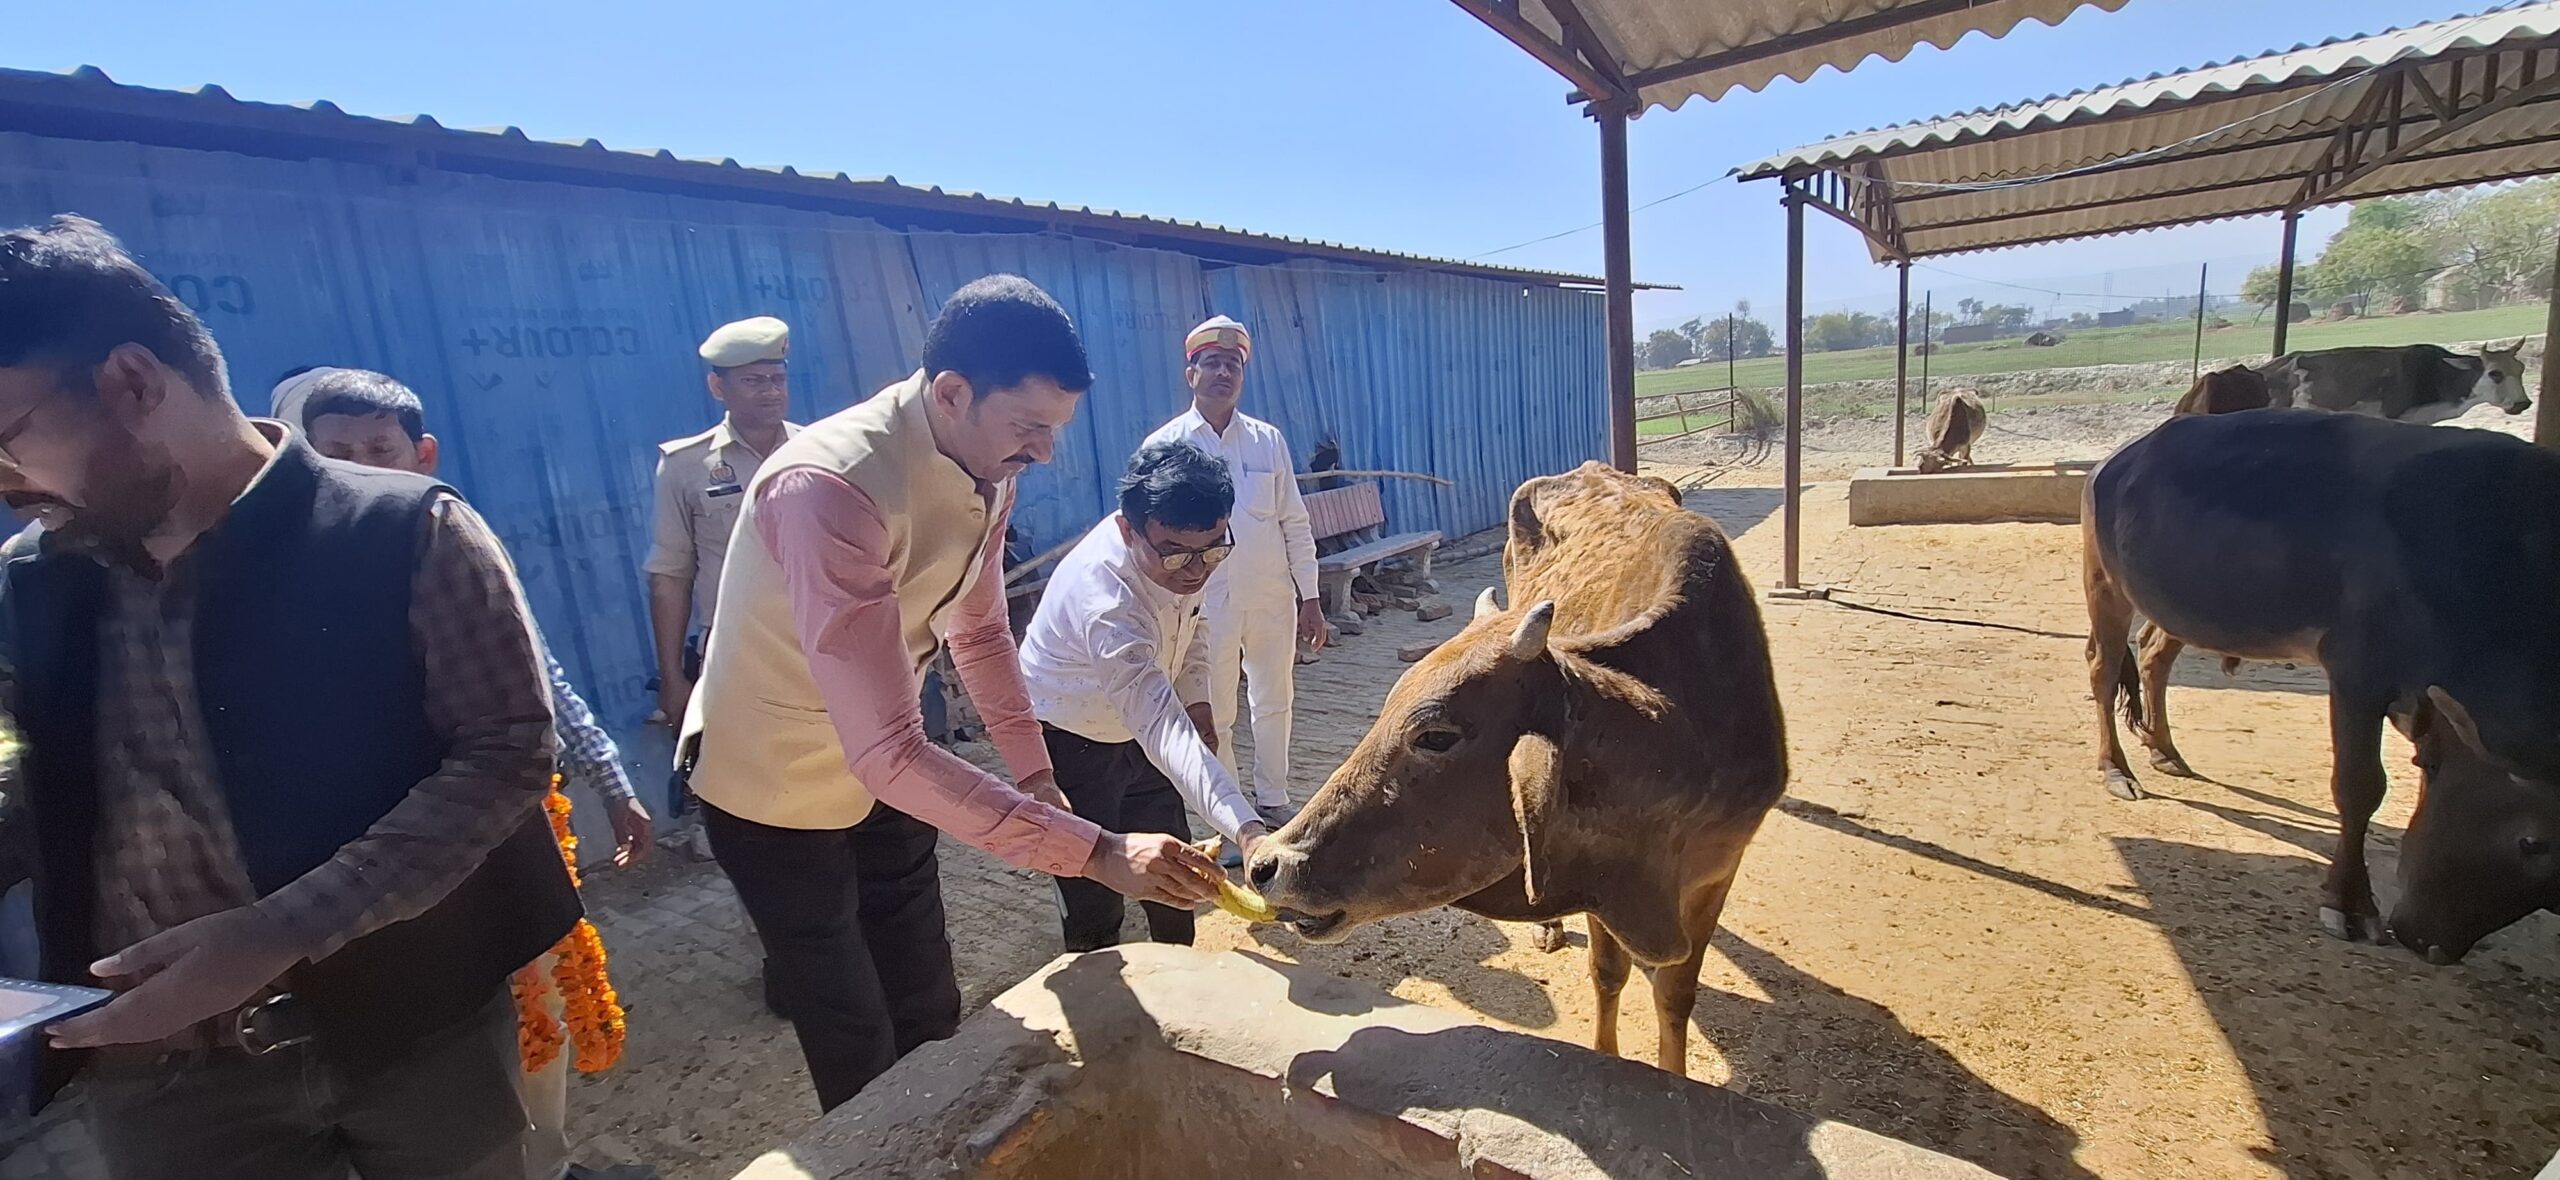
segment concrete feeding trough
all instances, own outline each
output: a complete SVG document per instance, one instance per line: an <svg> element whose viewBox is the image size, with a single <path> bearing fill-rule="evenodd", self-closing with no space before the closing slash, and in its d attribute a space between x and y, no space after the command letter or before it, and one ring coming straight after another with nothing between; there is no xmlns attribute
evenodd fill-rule
<svg viewBox="0 0 2560 1180"><path fill-rule="evenodd" d="M1854 526L1901 524L1977 523L1999 521L2075 522L2079 519L2082 490L2095 461L2068 461L2042 464L1980 464L1926 475L1911 467L1860 469L1850 481L1848 499L1850 523Z"/></svg>
<svg viewBox="0 0 2560 1180"><path fill-rule="evenodd" d="M1412 1003L1320 972L1248 954L1146 944L1058 959L968 1020L954 1038L918 1050L796 1140L752 1163L737 1180L838 1180L959 1176L1022 1180L1193 1180L1210 1175L1392 1180L1599 1177L1692 1180L1988 1180L1981 1168L1846 1125L1796 1114L1629 1061Z"/></svg>

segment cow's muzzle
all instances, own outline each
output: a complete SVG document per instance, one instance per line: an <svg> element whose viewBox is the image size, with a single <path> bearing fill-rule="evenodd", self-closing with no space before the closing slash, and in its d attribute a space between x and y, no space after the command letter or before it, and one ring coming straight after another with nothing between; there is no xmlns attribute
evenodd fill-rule
<svg viewBox="0 0 2560 1180"><path fill-rule="evenodd" d="M1285 837L1275 837L1260 844L1246 867L1247 880L1274 905L1279 920L1293 929L1300 937L1317 942L1339 941L1349 927L1346 908L1312 909L1301 907L1326 907L1336 899L1322 896L1308 897L1300 886L1306 860L1304 852L1284 842Z"/></svg>
<svg viewBox="0 0 2560 1180"><path fill-rule="evenodd" d="M2477 941L2451 946L2427 937L2421 932L2395 927L2388 930L2390 938L2435 967L2452 966L2461 962Z"/></svg>
<svg viewBox="0 0 2560 1180"><path fill-rule="evenodd" d="M1278 911L1279 920L1290 927L1298 936L1311 942L1322 943L1340 941L1347 931L1346 911L1337 910L1325 915L1309 915L1296 910L1283 908Z"/></svg>

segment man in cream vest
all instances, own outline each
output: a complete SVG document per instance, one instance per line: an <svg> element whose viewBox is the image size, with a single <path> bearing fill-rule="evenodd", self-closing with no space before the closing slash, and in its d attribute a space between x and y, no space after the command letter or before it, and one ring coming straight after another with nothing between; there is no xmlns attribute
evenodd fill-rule
<svg viewBox="0 0 2560 1180"><path fill-rule="evenodd" d="M1061 307L1026 279L998 274L955 292L927 332L921 371L784 442L750 482L723 574L702 675L688 707L681 744L714 854L730 877L766 951L770 991L795 1027L823 1109L837 1107L916 1045L952 1034L961 1011L934 857L937 828L1020 867L1097 881L1133 898L1189 908L1215 896L1217 867L1172 836L1108 834L1070 811L1058 788L1015 656L1002 593L1002 539L1020 470L1048 459L1091 379L1082 342ZM927 742L917 698L926 665L944 642L1018 788Z"/></svg>

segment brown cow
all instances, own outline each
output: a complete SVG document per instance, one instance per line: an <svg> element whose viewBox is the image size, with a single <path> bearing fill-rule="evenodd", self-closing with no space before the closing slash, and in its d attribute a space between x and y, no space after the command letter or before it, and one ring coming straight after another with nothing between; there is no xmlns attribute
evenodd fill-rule
<svg viewBox="0 0 2560 1180"><path fill-rule="evenodd" d="M2246 365L2234 365L2227 368L2202 374L2176 404L2172 414L2217 414L2269 407L2273 401L2266 375Z"/></svg>
<svg viewBox="0 0 2560 1180"><path fill-rule="evenodd" d="M1358 923L1446 904L1500 920L1547 922L1572 913L1588 914L1599 1051L1616 1052L1618 1003L1633 962L1649 967L1659 1019L1658 1063L1682 1072L1700 965L1748 843L1784 790L1787 776L1783 723L1758 603L1727 539L1711 520L1683 509L1667 483L1620 474L1597 464L1524 483L1512 497L1504 575L1515 607L1502 611L1488 589L1471 624L1403 675L1372 728L1303 812L1254 850L1247 876L1304 938L1335 942Z"/></svg>
<svg viewBox="0 0 2560 1180"><path fill-rule="evenodd" d="M1923 473L1932 473L1952 468L1972 465L1971 449L1984 433L1987 415L1978 393L1969 389L1951 389L1941 393L1936 401L1927 424L1928 445L1916 455L1916 468Z"/></svg>

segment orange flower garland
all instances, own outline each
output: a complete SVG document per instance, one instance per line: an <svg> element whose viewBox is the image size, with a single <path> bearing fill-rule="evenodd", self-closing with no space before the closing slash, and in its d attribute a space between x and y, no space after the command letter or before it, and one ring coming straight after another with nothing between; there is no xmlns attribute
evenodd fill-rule
<svg viewBox="0 0 2560 1180"><path fill-rule="evenodd" d="M536 962L518 970L510 981L519 1014L519 1045L525 1071L537 1072L555 1060L566 1039L576 1044L575 1068L589 1074L607 1069L619 1059L626 1036L625 1014L606 971L606 954L597 928L584 918L550 951L554 962L551 982L560 989L567 1026L566 1033L543 1002L549 990ZM570 826L571 803L560 790L561 778L556 774L543 804L573 887L581 883L574 852L579 843Z"/></svg>

